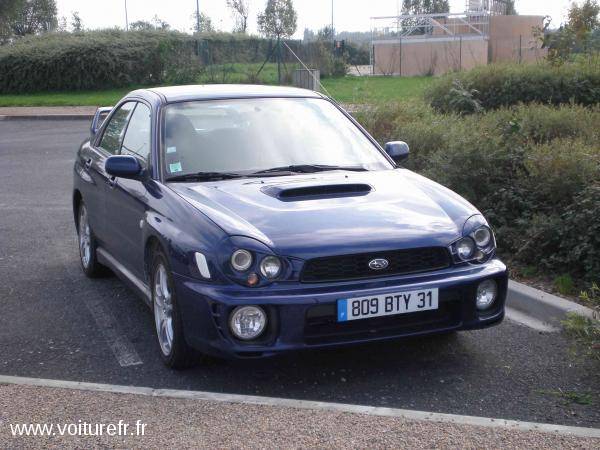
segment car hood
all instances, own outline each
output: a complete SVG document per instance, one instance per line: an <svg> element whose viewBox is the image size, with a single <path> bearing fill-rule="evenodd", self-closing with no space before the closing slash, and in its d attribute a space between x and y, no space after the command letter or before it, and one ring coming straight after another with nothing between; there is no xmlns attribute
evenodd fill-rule
<svg viewBox="0 0 600 450"><path fill-rule="evenodd" d="M319 256L431 246L446 246L462 235L462 228L467 219L478 212L471 204L453 192L430 180L405 169L363 172L334 171L281 177L249 178L198 183L169 183L171 187L196 208L206 215L231 236L247 236L258 240L267 245L277 254L307 259Z"/></svg>

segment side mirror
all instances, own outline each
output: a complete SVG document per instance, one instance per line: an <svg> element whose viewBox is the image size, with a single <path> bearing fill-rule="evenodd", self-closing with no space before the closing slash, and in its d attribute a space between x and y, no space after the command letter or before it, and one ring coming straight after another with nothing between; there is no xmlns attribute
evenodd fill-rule
<svg viewBox="0 0 600 450"><path fill-rule="evenodd" d="M138 160L135 157L127 155L115 155L110 157L106 160L105 169L109 175L117 177L133 179L137 179L141 175L142 167Z"/></svg>
<svg viewBox="0 0 600 450"><path fill-rule="evenodd" d="M102 107L97 109L91 123L90 132L90 137L93 139L96 134L106 118L109 115L113 108L111 107Z"/></svg>
<svg viewBox="0 0 600 450"><path fill-rule="evenodd" d="M408 158L409 154L409 147L407 143L403 141L392 141L394 142L389 142L385 144L385 152L397 163L403 162Z"/></svg>

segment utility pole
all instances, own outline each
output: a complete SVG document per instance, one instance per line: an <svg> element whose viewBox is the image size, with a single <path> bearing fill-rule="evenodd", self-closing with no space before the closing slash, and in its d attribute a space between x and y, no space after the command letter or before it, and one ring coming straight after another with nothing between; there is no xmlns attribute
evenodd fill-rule
<svg viewBox="0 0 600 450"><path fill-rule="evenodd" d="M332 40L332 44L333 50L335 53L335 41L334 22L334 0L331 0L331 26Z"/></svg>
<svg viewBox="0 0 600 450"><path fill-rule="evenodd" d="M126 27L126 31L130 30L129 29L128 18L127 4L127 0L124 1L125 7L125 11Z"/></svg>
<svg viewBox="0 0 600 450"><path fill-rule="evenodd" d="M200 33L200 15L199 4L199 0L196 0L196 4L197 10L196 14L197 24L196 32L199 33Z"/></svg>

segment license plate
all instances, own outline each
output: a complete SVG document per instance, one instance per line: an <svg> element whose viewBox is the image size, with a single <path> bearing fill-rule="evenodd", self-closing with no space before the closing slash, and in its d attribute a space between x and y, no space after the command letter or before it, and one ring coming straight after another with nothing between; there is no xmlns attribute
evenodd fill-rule
<svg viewBox="0 0 600 450"><path fill-rule="evenodd" d="M345 299L339 299L337 303L338 322L342 322L360 319L401 314L438 309L438 288L430 289L398 292L374 296L361 297Z"/></svg>

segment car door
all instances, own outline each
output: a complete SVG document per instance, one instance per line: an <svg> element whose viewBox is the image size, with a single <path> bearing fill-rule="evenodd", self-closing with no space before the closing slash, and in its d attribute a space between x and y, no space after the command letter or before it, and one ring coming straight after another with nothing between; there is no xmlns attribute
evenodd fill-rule
<svg viewBox="0 0 600 450"><path fill-rule="evenodd" d="M106 187L111 177L105 172L105 162L108 157L118 153L127 122L135 106L134 102L127 102L120 106L111 116L110 120L102 132L102 136L86 150L81 156L83 160L82 162L93 181L93 189L84 197L88 210L90 224L99 243L103 245L107 238L105 202Z"/></svg>
<svg viewBox="0 0 600 450"><path fill-rule="evenodd" d="M111 177L107 185L106 200L106 227L109 235L106 245L108 251L122 264L137 277L143 279L144 255L144 245L142 233L142 227L148 203L149 194L147 188L149 180L137 180ZM149 170L150 166L151 140L151 108L143 102L136 102L135 108L131 114L123 136L118 154L134 156L139 161L144 170Z"/></svg>

